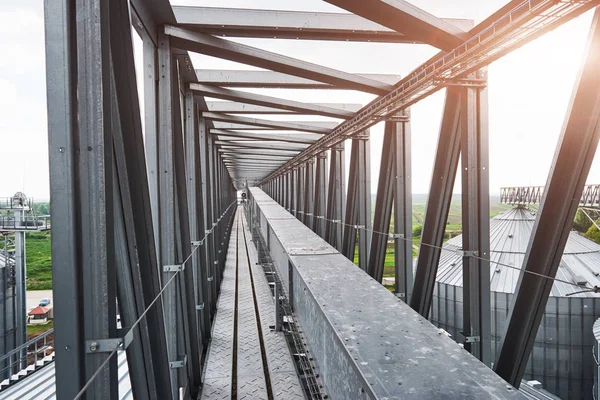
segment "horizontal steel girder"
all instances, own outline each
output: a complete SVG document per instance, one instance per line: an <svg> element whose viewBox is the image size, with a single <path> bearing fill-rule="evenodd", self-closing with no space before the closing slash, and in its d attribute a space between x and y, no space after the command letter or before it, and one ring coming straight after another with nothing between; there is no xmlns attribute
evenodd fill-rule
<svg viewBox="0 0 600 400"><path fill-rule="evenodd" d="M426 43L443 50L450 50L459 45L468 38L465 31L449 23L434 16L403 0L374 0L366 2L361 0L326 0L327 2L398 32L408 34L421 42Z"/></svg>
<svg viewBox="0 0 600 400"><path fill-rule="evenodd" d="M338 86L348 89L361 91L379 95L386 94L393 89L392 85L314 64L249 46L181 28L172 26L165 26L165 33L171 36L171 43L175 47L211 56L275 71L297 76Z"/></svg>
<svg viewBox="0 0 600 400"><path fill-rule="evenodd" d="M299 152L307 147L307 145L297 144L281 144L269 142L243 142L235 141L237 142L224 141L220 140L215 142L217 145L221 145L221 148L225 149L234 147L239 148L246 148L267 149Z"/></svg>
<svg viewBox="0 0 600 400"><path fill-rule="evenodd" d="M293 156L294 152L283 150L277 150L255 149L241 149L237 148L235 149L223 148L218 149L219 153L238 154L253 154L265 156L273 155L282 156Z"/></svg>
<svg viewBox="0 0 600 400"><path fill-rule="evenodd" d="M273 88L296 89L341 89L340 87L283 73L271 71L224 70L202 69L196 69L196 74L199 83L227 87L250 88ZM355 75L393 85L401 79L401 75L389 74L368 74L360 73Z"/></svg>
<svg viewBox="0 0 600 400"><path fill-rule="evenodd" d="M309 110L303 111L299 109L295 111L290 111L285 109L244 103L243 102L225 101L208 101L206 103L209 112L215 112L233 114L277 114L288 115L292 114L301 115L310 115L314 113ZM360 109L363 106L359 104L343 103L312 103L313 106L324 107L354 113Z"/></svg>
<svg viewBox="0 0 600 400"><path fill-rule="evenodd" d="M193 91L206 97L216 98L260 106L265 106L295 112L301 112L307 114L324 116L343 119L351 118L354 114L354 112L313 104L294 101L247 92L228 89L215 86L205 85L197 83L191 83L189 88Z"/></svg>
<svg viewBox="0 0 600 400"><path fill-rule="evenodd" d="M204 7L174 6L173 10L179 25L193 30L217 35L247 37L322 40L379 42L410 43L419 43L417 36L411 33L398 32L354 14L338 13L243 9L239 9ZM443 22L451 24L464 30L468 30L471 24L471 20L457 19L442 19Z"/></svg>
<svg viewBox="0 0 600 400"><path fill-rule="evenodd" d="M277 131L295 131L295 129L288 127L277 127L258 125L251 125L238 123L227 122L212 120L215 129L232 130L255 131L262 131L266 133L277 133ZM332 121L286 121L287 124L298 124L327 129L328 132L336 127L339 123ZM322 136L326 132L306 132L309 133L320 133ZM232 114L224 114L228 116ZM302 130L297 132L303 132Z"/></svg>
<svg viewBox="0 0 600 400"><path fill-rule="evenodd" d="M220 139L224 137L231 138L238 138L285 142L290 143L297 143L312 144L322 136L317 134L306 135L296 134L289 134L283 133L277 134L251 133L235 131L230 131L215 129L211 129L210 133L217 136Z"/></svg>
<svg viewBox="0 0 600 400"><path fill-rule="evenodd" d="M202 116L207 119L216 121L237 123L241 124L258 126L276 129L285 129L305 132L326 134L330 132L329 129L303 123L268 120L244 117L227 114L207 112L202 112Z"/></svg>

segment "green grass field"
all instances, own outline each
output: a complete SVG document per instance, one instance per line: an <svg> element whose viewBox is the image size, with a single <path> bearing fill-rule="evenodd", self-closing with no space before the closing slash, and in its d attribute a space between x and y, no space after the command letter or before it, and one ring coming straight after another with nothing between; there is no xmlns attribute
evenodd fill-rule
<svg viewBox="0 0 600 400"><path fill-rule="evenodd" d="M53 320L50 320L47 324L31 325L27 325L26 329L27 331L27 337L33 337L38 336L43 333L53 328Z"/></svg>
<svg viewBox="0 0 600 400"><path fill-rule="evenodd" d="M27 282L26 281L27 290L45 290L52 289L52 276L51 249L50 232L41 232L37 233L26 233L26 248Z"/></svg>

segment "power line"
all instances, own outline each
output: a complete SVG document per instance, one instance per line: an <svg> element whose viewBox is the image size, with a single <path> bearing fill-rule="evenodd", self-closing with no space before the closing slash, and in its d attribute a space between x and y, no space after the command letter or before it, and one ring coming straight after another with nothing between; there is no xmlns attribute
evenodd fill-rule
<svg viewBox="0 0 600 400"><path fill-rule="evenodd" d="M520 271L555 281L582 288L592 289L587 286L578 284L557 278L531 271L524 270L518 267L503 263L475 255L468 256L484 261L508 268ZM335 220L329 219L323 216L319 216L318 219L323 219L330 222L339 224L359 230L363 230L369 232L385 236L390 236L393 234L372 230L360 225L354 225L345 223L339 220ZM448 251L463 255L462 251L426 243L420 242L421 245L440 250ZM412 243L412 240L404 237L394 237L411 243ZM309 214L302 211L297 210L295 211L304 215L308 215ZM311 215L309 216L313 217L315 216Z"/></svg>

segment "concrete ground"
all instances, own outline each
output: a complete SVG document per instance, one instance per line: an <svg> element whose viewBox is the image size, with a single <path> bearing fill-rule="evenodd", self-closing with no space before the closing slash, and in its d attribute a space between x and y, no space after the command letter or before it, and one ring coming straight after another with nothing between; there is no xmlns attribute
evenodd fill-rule
<svg viewBox="0 0 600 400"><path fill-rule="evenodd" d="M53 298L52 290L35 290L31 291L26 291L26 298L27 310L37 307L42 298L49 298L52 300ZM51 301L50 305L54 305Z"/></svg>

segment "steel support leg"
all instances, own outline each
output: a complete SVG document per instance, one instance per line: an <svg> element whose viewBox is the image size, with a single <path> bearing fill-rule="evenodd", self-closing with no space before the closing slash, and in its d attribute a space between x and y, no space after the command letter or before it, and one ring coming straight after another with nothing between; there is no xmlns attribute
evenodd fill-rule
<svg viewBox="0 0 600 400"><path fill-rule="evenodd" d="M372 235L371 230L371 196L370 151L369 132L365 131L365 136L359 139L359 160L357 194L358 204L358 225L365 229L359 229L358 238L358 245L359 267L367 272L368 265L370 245Z"/></svg>
<svg viewBox="0 0 600 400"><path fill-rule="evenodd" d="M199 141L201 137L199 130L205 129L204 123L198 123L198 112L193 93L187 89L186 97L185 153L186 171L188 195L189 217L190 236L193 241L200 241L204 236L204 228L202 218L203 209L202 198L200 155ZM201 270L205 270L201 251L204 247L203 243L200 249L196 249L191 259L191 264L193 275L195 298L194 308L197 313L197 328L200 333L200 342L204 348L208 343L211 328L209 308L204 306L209 302L207 284Z"/></svg>
<svg viewBox="0 0 600 400"><path fill-rule="evenodd" d="M88 353L88 342L116 337L116 291L113 219L113 156L111 124L111 106L109 27L109 4L105 1L91 0L84 2L53 1L45 3L46 49L50 175L51 207L53 226L53 239L52 243L55 311L56 393L59 398L72 399L92 376L100 371L86 392L86 399L116 399L118 394L116 356L100 369L107 357L106 353Z"/></svg>
<svg viewBox="0 0 600 400"><path fill-rule="evenodd" d="M305 164L298 167L297 182L297 189L296 193L297 205L297 217L301 222L305 222L305 213L304 215L305 209L304 195L305 189L305 176L306 166Z"/></svg>
<svg viewBox="0 0 600 400"><path fill-rule="evenodd" d="M207 160L208 154L208 131L204 118L199 118L199 151L200 173L201 200L202 208L200 217L202 229L200 231L201 237L205 236L207 231L213 227L209 215L209 202L210 200L208 192L209 187L208 176L208 164ZM207 301L204 306L204 310L208 314L207 318L211 321L213 313L216 308L215 304L217 296L209 279L212 275L212 249L209 245L210 241L206 240L201 249L202 267L200 271L201 284L205 288L207 295Z"/></svg>
<svg viewBox="0 0 600 400"><path fill-rule="evenodd" d="M159 37L159 88L158 92L159 114L158 156L159 184L159 205L160 225L158 233L160 237L160 260L159 267L162 272L162 286L166 285L176 272L164 271L164 266L178 264L177 220L175 155L174 154L174 120L180 116L174 115L173 102L174 86L177 86L175 63L172 57L169 37L160 32ZM184 355L180 353L181 332L177 329L181 324L181 305L178 305L181 294L177 282L172 282L162 294L167 336L167 345L170 363L180 361ZM171 398L178 398L179 387L185 386L184 377L177 373L179 369L171 369Z"/></svg>
<svg viewBox="0 0 600 400"><path fill-rule="evenodd" d="M463 258L463 336L473 338L465 342L465 348L487 365L491 365L490 278L490 264L488 260L490 256L489 197L489 167L487 89L467 87L462 89L460 127L461 132L462 192L462 208L463 250L467 252ZM477 79L486 79L486 72L482 70L475 74ZM471 252L474 252L482 258L471 257Z"/></svg>
<svg viewBox="0 0 600 400"><path fill-rule="evenodd" d="M376 280L382 283L384 265L390 224L394 195L394 183L395 179L394 168L394 139L396 128L394 122L386 122L383 141L381 161L374 216L373 231L382 233L375 233L372 238L367 272Z"/></svg>
<svg viewBox="0 0 600 400"><path fill-rule="evenodd" d="M344 216L345 202L346 195L345 192L345 170L344 147L344 142L335 146L331 149L330 172L328 185L327 208L325 227L325 238L329 243L340 251L342 250L343 232L343 226L341 222ZM335 223L331 221L340 221Z"/></svg>
<svg viewBox="0 0 600 400"><path fill-rule="evenodd" d="M316 171L315 175L316 179L315 184L313 226L313 230L320 236L324 238L325 236L325 221L323 217L325 216L327 187L327 155L325 151L317 156L316 165Z"/></svg>
<svg viewBox="0 0 600 400"><path fill-rule="evenodd" d="M410 121L395 123L394 147L394 168L395 172L394 189L394 233L398 236L395 240L394 246L395 252L395 294L409 304L412 297L413 283L412 232L412 197L411 174L411 138ZM405 115L410 116L408 110Z"/></svg>
<svg viewBox="0 0 600 400"><path fill-rule="evenodd" d="M117 0L110 3L115 16L111 18L111 34L122 39L111 44L114 75L113 86L114 95L112 103L113 143L117 179L113 180L115 199L114 215L115 221L115 239L119 308L123 327L131 327L158 295L160 288L160 275L157 264L152 213L138 98L128 5L127 1ZM135 328L133 341L127 349L127 355L133 395L139 397L153 399L169 398L170 394L170 381L165 333L164 317L162 311L162 299L159 299ZM156 154L155 143L148 142L148 146L153 146Z"/></svg>
<svg viewBox="0 0 600 400"><path fill-rule="evenodd" d="M315 160L311 158L306 164L305 180L304 207L304 224L313 230L313 222L312 215L314 215L314 193L315 189L314 180L315 176L314 172Z"/></svg>
<svg viewBox="0 0 600 400"><path fill-rule="evenodd" d="M460 153L460 132L459 128L460 106L460 89L455 87L448 87L446 93L446 97L443 117L438 142L434 167L422 232L412 297L409 305L427 319L430 310L440 254L438 247L442 246L444 235Z"/></svg>
<svg viewBox="0 0 600 400"><path fill-rule="evenodd" d="M359 139L353 139L351 150L349 171L348 184L344 222L342 254L350 260L354 262L354 256L356 244L356 239L357 231L355 227L358 221L358 200L357 196L358 176L358 166L360 142Z"/></svg>
<svg viewBox="0 0 600 400"><path fill-rule="evenodd" d="M515 387L519 386L526 367L553 283L553 279L547 279L533 273L554 277L557 272L590 167L597 149L600 132L600 76L597 71L600 66L600 12L598 9L594 16L587 45L585 64L579 73L564 124L537 217L525 256L521 273L510 312L506 331L495 367L496 372Z"/></svg>

